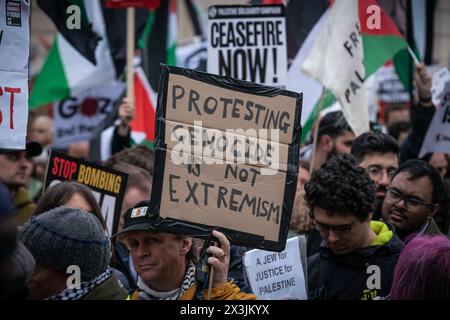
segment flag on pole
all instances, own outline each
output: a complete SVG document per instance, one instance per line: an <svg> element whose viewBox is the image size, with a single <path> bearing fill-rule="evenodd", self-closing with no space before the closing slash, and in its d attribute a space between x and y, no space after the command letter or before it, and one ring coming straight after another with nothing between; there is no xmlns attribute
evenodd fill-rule
<svg viewBox="0 0 450 320"><path fill-rule="evenodd" d="M308 56L303 64L302 69L305 73L318 80L336 96L342 106L343 112L349 124L357 135L369 130L369 119L364 84L364 80L372 74L397 52L406 46L406 42L390 19L377 4L375 0L354 0L352 1L335 1L329 9L326 20Z"/></svg>
<svg viewBox="0 0 450 320"><path fill-rule="evenodd" d="M313 79L312 79L302 72L301 67L308 55L326 19L327 13L326 10L309 33L302 45L290 67L287 74L286 86L288 90L309 93L304 95L301 121L302 131L301 143L303 143L307 135L310 131L319 111L319 102L323 87L321 83ZM329 90L326 90L324 94L325 97L322 102L322 110L332 105L335 102L335 98Z"/></svg>
<svg viewBox="0 0 450 320"><path fill-rule="evenodd" d="M131 129L135 137L141 142L146 140L149 141L154 142L155 134L155 115L157 99L156 92L152 89L141 66L135 68L134 80L135 104L135 117L131 123Z"/></svg>
<svg viewBox="0 0 450 320"><path fill-rule="evenodd" d="M109 49L100 2L99 1L85 0L78 2L83 5L78 7L82 10L82 16L87 19L86 25L92 25L92 32L88 34L84 34L80 32L57 33L56 38L42 69L36 80L30 96L29 104L29 108L33 109L45 104L61 100L72 95L77 95L89 89L112 82L116 79L116 73ZM42 9L55 19L60 19L54 23L59 26L66 21L65 15L54 15L54 7L49 6L55 1L41 1L37 4L45 4ZM82 50L79 45L86 37L92 37L86 43L91 43L97 41L99 36L101 38L95 47L89 46L87 50ZM91 49L93 50L94 56L91 56Z"/></svg>
<svg viewBox="0 0 450 320"><path fill-rule="evenodd" d="M32 109L73 96L77 96L88 90L98 87L102 87L116 80L123 72L125 64L125 9L109 9L102 5L102 0L84 0L76 1L80 9L82 20L81 26L91 25L93 37L99 37L94 49L95 59L94 64L80 44L86 45L93 42L93 40L83 40L88 36L80 32L65 31L66 15L58 0L52 1L42 1L37 3L53 20L58 29L57 35L44 64L34 83L29 100L29 108ZM137 35L141 34L149 13L148 9L136 9L135 26ZM53 14L59 10L65 14ZM69 5L68 1L60 2Z"/></svg>

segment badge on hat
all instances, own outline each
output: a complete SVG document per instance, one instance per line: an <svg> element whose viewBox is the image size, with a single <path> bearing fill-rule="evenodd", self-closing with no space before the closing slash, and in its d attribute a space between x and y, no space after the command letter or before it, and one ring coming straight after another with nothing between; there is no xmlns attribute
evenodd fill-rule
<svg viewBox="0 0 450 320"><path fill-rule="evenodd" d="M139 208L134 208L131 213L130 218L136 218L146 216L147 211L148 207L137 207Z"/></svg>

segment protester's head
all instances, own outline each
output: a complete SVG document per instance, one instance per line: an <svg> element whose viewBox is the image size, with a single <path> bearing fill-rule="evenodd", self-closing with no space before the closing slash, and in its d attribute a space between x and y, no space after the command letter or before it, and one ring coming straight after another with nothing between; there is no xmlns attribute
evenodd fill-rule
<svg viewBox="0 0 450 320"><path fill-rule="evenodd" d="M384 116L384 120L386 127L389 127L394 123L401 121L405 121L410 122L410 109L408 105L406 104L391 104L393 105L388 105L385 111Z"/></svg>
<svg viewBox="0 0 450 320"><path fill-rule="evenodd" d="M124 217L125 213L128 209L133 208L136 204L140 202L149 200L151 195L152 182L152 178L148 172L141 168L127 163L118 163L113 166L114 169L128 174L126 190L122 204L121 213L118 226L118 233L122 230L124 222Z"/></svg>
<svg viewBox="0 0 450 320"><path fill-rule="evenodd" d="M35 118L32 124L30 132L30 139L39 143L44 146L48 146L53 143L54 131L53 120L49 117L45 115L40 115Z"/></svg>
<svg viewBox="0 0 450 320"><path fill-rule="evenodd" d="M382 211L384 220L395 226L396 233L402 238L414 232L418 232L421 226L435 215L439 208L441 202L446 201L445 188L443 180L439 174L434 168L424 161L415 159L407 161L400 166L393 177L391 183L388 187Z"/></svg>
<svg viewBox="0 0 450 320"><path fill-rule="evenodd" d="M104 220L98 203L91 191L87 186L74 181L65 181L52 186L45 190L44 194L40 197L35 210L34 215L39 215L52 209L57 207L64 206L69 208L78 209L94 214L105 228L106 228Z"/></svg>
<svg viewBox="0 0 450 320"><path fill-rule="evenodd" d="M125 149L113 155L106 161L105 160L105 165L112 168L115 164L124 163L130 164L146 170L152 177L153 175L154 155L154 151L143 145L139 145L131 148Z"/></svg>
<svg viewBox="0 0 450 320"><path fill-rule="evenodd" d="M428 163L436 169L442 177L445 177L447 173L449 164L448 163L446 155L443 153L433 153L430 158L428 162Z"/></svg>
<svg viewBox="0 0 450 320"><path fill-rule="evenodd" d="M395 268L390 294L391 300L450 300L450 240L444 236L417 236L410 241L405 247L400 255L399 259Z"/></svg>
<svg viewBox="0 0 450 320"><path fill-rule="evenodd" d="M297 180L297 188L296 193L297 193L301 192L304 188L305 183L310 179L310 172L309 174L310 168L310 164L309 162L304 160L300 160L299 163L299 168Z"/></svg>
<svg viewBox="0 0 450 320"><path fill-rule="evenodd" d="M4 183L11 191L21 186L24 186L31 172L32 165L31 158L38 155L42 152L42 146L36 142L27 142L25 150L10 150L0 149L0 181Z"/></svg>
<svg viewBox="0 0 450 320"><path fill-rule="evenodd" d="M448 234L450 225L450 180L444 178L444 190L442 194L438 212L433 217L440 231L444 234Z"/></svg>
<svg viewBox="0 0 450 320"><path fill-rule="evenodd" d="M387 128L389 135L390 135L397 141L398 145L401 145L408 135L411 127L411 123L408 121L397 121L392 124L388 127Z"/></svg>
<svg viewBox="0 0 450 320"><path fill-rule="evenodd" d="M369 245L368 236L370 229L369 223L375 208L375 196L376 188L374 183L363 169L357 166L351 156L345 155L328 161L318 170L314 172L309 182L305 186L305 198L309 213L321 235L331 250L336 254L344 254Z"/></svg>
<svg viewBox="0 0 450 320"><path fill-rule="evenodd" d="M379 132L366 132L356 138L352 145L351 154L355 158L356 162L361 168L365 169L369 176L375 183L377 187L377 211L374 218L379 219L381 215L381 209L386 193L387 188L398 166L398 155L399 149L395 140L389 135Z"/></svg>
<svg viewBox="0 0 450 320"><path fill-rule="evenodd" d="M355 135L351 129L344 116L341 110L328 113L322 117L318 128L317 141L319 147L328 153L328 157L344 154L349 154L353 140L355 139Z"/></svg>
<svg viewBox="0 0 450 320"><path fill-rule="evenodd" d="M93 280L107 271L111 256L110 249L110 243L99 220L93 215L81 210L62 207L58 207L34 217L25 224L19 233L19 238L35 258L37 266L28 287L31 299L44 299L57 294L66 289L67 278L74 273L69 268L78 267L82 282Z"/></svg>
<svg viewBox="0 0 450 320"><path fill-rule="evenodd" d="M155 290L164 292L174 290L180 287L180 285L185 275L189 261L192 257L192 238L186 236L173 234L159 231L158 223L153 223L148 208L149 202L147 201L138 204L126 212L124 219L124 225L122 230L123 240L128 248L134 265L138 274L147 286Z"/></svg>
<svg viewBox="0 0 450 320"><path fill-rule="evenodd" d="M80 159L87 160L89 156L89 152L90 146L89 141L78 141L70 144L68 148L67 154L72 157Z"/></svg>

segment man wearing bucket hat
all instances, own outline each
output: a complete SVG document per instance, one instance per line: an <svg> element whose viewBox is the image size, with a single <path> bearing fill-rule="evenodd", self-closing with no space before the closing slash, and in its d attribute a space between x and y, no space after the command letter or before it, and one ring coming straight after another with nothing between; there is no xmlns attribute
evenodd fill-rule
<svg viewBox="0 0 450 320"><path fill-rule="evenodd" d="M5 149L0 148L0 182L4 183L13 197L17 212L16 216L18 224L21 225L30 218L33 213L36 206L32 200L25 186L32 169L32 165L31 158L40 155L42 151L42 146L37 142L32 141L27 142L25 150Z"/></svg>
<svg viewBox="0 0 450 320"><path fill-rule="evenodd" d="M134 265L139 276L137 284L138 288L132 295L132 300L203 300L209 297L213 300L246 300L255 299L255 295L240 292L239 287L227 279L230 255L230 243L224 234L214 230L212 235L218 239L220 246L210 246L206 251L212 255L207 261L209 265L214 266L214 273L211 292L203 288L196 278L197 269L192 251L192 238L188 236L170 233L171 224L165 224L161 218L150 213L148 201L143 201L127 211L124 217L124 225L122 231L114 236L121 236L128 248Z"/></svg>

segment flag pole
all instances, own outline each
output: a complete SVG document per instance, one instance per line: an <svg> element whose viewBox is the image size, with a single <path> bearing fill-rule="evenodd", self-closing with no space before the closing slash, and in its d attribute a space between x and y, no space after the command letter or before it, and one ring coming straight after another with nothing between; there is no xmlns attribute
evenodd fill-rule
<svg viewBox="0 0 450 320"><path fill-rule="evenodd" d="M134 7L128 7L127 10L127 30L126 28L127 34L127 53L126 60L127 58L126 64L127 64L126 68L127 72L126 82L127 86L127 97L132 108L134 111L134 68L133 64L134 56L134 44L135 40L134 29L135 11Z"/></svg>
<svg viewBox="0 0 450 320"><path fill-rule="evenodd" d="M413 59L415 64L416 65L420 64L420 61L419 60L409 45L408 43L407 48L407 49L409 53Z"/></svg>
<svg viewBox="0 0 450 320"><path fill-rule="evenodd" d="M324 94L325 92L325 87L322 87L322 91L321 96L320 98L317 112L315 116L314 122L315 126L313 134L313 145L311 161L309 173L312 174L314 170L314 164L316 160L315 157L317 145L317 141L319 124L318 122L323 105Z"/></svg>

